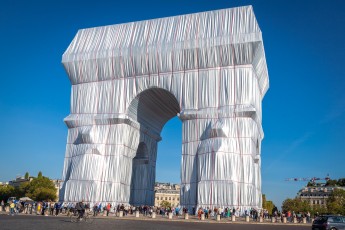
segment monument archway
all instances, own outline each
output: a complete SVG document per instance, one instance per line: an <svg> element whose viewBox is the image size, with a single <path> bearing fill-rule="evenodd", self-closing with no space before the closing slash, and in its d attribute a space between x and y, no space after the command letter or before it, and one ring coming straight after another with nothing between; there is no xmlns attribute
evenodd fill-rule
<svg viewBox="0 0 345 230"><path fill-rule="evenodd" d="M128 108L127 113L131 120L137 122L143 129L140 133L139 139L140 143L137 150L136 155L133 160L131 181L130 204L135 206L142 205L154 205L154 187L156 175L156 161L157 157L158 143L161 139L160 134L164 126L170 119L174 117L180 112L180 108L175 96L168 91L160 88L155 87L142 91L133 99ZM159 138L153 138L147 135L145 130L150 130L150 132L154 133Z"/></svg>
<svg viewBox="0 0 345 230"><path fill-rule="evenodd" d="M63 56L62 61L72 84L71 103L71 114L64 120L68 128L68 136L63 175L63 184L60 194L60 200L67 202L75 202L83 200L93 203L97 202L117 204L154 204L155 160L161 130L167 120L177 114L182 123L182 150L180 203L190 209L197 206L215 207L261 208L261 141L263 140L261 102L268 88L269 82L261 31L257 23L251 6L235 8L108 26L79 30L77 34ZM147 175L145 183L139 180L139 175Z"/></svg>

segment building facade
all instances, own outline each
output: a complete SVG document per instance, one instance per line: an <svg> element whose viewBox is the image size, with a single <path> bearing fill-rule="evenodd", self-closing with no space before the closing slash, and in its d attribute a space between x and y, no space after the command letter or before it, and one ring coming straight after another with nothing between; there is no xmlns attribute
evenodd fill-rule
<svg viewBox="0 0 345 230"><path fill-rule="evenodd" d="M28 182L31 182L34 178L35 177L31 177L31 176L27 178L23 177L18 177L14 180L8 182L8 185L12 186L16 188L19 188L21 184Z"/></svg>
<svg viewBox="0 0 345 230"><path fill-rule="evenodd" d="M316 186L310 187L306 186L298 192L297 197L301 199L302 201L306 201L312 206L316 205L325 206L327 205L327 200L332 194L335 188L336 189L341 189L345 190L345 187L336 187Z"/></svg>
<svg viewBox="0 0 345 230"><path fill-rule="evenodd" d="M161 183L157 182L156 184L155 182L155 196L154 201L155 199L154 205L158 207L161 206L162 201L168 201L171 205L172 207L176 207L180 205L180 185L176 184L165 183Z"/></svg>

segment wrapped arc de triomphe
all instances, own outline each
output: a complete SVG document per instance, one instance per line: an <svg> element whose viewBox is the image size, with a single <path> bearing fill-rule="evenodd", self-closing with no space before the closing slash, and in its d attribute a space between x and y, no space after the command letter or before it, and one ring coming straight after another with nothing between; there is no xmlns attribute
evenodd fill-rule
<svg viewBox="0 0 345 230"><path fill-rule="evenodd" d="M209 207L261 208L261 142L263 138L261 103L269 85L267 68L261 32L251 6L241 7L100 27L79 30L75 37L63 55L62 62L72 85L70 115L64 120L68 128L68 135L63 174L63 183L60 193L60 200L66 202L76 202L82 200L93 203L99 202L112 204L153 205L157 148L162 128L167 121L177 115L182 123L182 149L180 205L190 208L202 206Z"/></svg>

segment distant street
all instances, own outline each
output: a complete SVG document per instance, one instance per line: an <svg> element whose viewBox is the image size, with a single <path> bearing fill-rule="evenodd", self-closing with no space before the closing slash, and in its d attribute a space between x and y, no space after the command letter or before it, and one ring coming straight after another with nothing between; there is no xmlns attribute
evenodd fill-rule
<svg viewBox="0 0 345 230"><path fill-rule="evenodd" d="M304 226L288 224L288 225L271 224L269 223L265 224L251 223L253 224L239 223L232 223L230 222L224 223L211 222L213 223L204 222L204 223L189 221L177 221L165 219L166 220L138 219L121 219L112 217L106 218L96 218L92 224L84 223L71 223L69 219L64 216L58 217L44 216L22 215L10 216L6 214L0 214L0 230L22 230L26 229L45 230L53 229L56 230L73 230L77 229L88 230L113 229L122 229L126 230L133 229L162 229L166 230L183 229L215 229L219 230L226 229L239 229L243 230L262 229L280 229L303 230L311 229L311 225L304 225Z"/></svg>

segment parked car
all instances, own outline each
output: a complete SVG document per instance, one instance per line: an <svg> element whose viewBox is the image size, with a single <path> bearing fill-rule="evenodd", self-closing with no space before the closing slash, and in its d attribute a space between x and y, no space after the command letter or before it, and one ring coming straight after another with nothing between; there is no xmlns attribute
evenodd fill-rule
<svg viewBox="0 0 345 230"><path fill-rule="evenodd" d="M313 221L312 226L312 230L345 230L345 216L335 215L323 215L318 217Z"/></svg>

